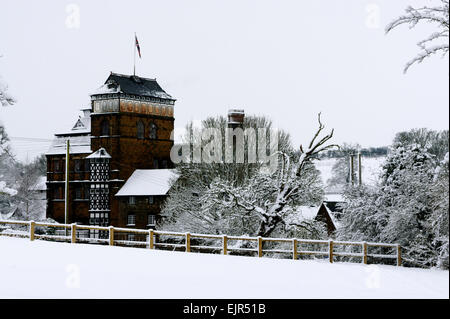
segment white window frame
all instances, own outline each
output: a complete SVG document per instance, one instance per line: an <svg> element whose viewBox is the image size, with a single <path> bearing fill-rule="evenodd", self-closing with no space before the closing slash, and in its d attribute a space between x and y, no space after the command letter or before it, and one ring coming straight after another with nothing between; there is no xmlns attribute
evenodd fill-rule
<svg viewBox="0 0 450 319"><path fill-rule="evenodd" d="M136 222L136 215L134 214L128 214L127 219L127 226L135 226Z"/></svg>
<svg viewBox="0 0 450 319"><path fill-rule="evenodd" d="M147 218L148 223L147 226L156 226L156 215L153 214L149 214ZM150 219L153 219L153 223L150 223Z"/></svg>

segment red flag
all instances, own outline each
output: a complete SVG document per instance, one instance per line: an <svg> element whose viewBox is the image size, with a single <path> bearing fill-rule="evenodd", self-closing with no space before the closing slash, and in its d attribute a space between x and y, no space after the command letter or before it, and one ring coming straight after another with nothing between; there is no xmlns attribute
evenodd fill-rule
<svg viewBox="0 0 450 319"><path fill-rule="evenodd" d="M140 59L141 57L141 55L139 43L136 34L135 36L135 44L137 48Z"/></svg>

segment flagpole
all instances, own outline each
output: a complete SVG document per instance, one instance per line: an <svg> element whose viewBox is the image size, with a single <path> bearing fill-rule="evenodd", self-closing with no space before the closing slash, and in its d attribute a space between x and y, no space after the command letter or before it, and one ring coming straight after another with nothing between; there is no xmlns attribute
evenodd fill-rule
<svg viewBox="0 0 450 319"><path fill-rule="evenodd" d="M134 67L133 74L135 77L135 69L136 53L136 32L135 34L135 38L133 42L134 50Z"/></svg>

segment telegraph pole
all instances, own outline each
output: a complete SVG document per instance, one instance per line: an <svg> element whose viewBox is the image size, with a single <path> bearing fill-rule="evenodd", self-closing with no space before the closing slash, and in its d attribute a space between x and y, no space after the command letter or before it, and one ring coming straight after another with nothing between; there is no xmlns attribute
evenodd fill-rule
<svg viewBox="0 0 450 319"><path fill-rule="evenodd" d="M351 185L354 186L354 154L350 154L350 177Z"/></svg>
<svg viewBox="0 0 450 319"><path fill-rule="evenodd" d="M69 158L70 150L69 152L70 147L70 143L69 139L67 139L66 144L66 154L65 173L65 224L69 223L68 222L68 215L69 187ZM65 228L66 237L67 235L67 229Z"/></svg>
<svg viewBox="0 0 450 319"><path fill-rule="evenodd" d="M359 180L359 186L362 186L362 175L361 154L362 153L358 152L358 164Z"/></svg>

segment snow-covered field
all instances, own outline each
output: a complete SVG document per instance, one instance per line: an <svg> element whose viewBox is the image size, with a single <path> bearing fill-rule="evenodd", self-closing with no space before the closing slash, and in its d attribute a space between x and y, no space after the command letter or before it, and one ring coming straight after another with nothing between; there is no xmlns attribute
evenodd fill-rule
<svg viewBox="0 0 450 319"><path fill-rule="evenodd" d="M26 239L0 237L0 298L213 298L217 299L228 298L399 298L449 298L449 271L405 268L385 265L381 266L346 263L338 263L330 264L324 261L300 261L162 251L144 249L36 241L31 242Z"/></svg>

